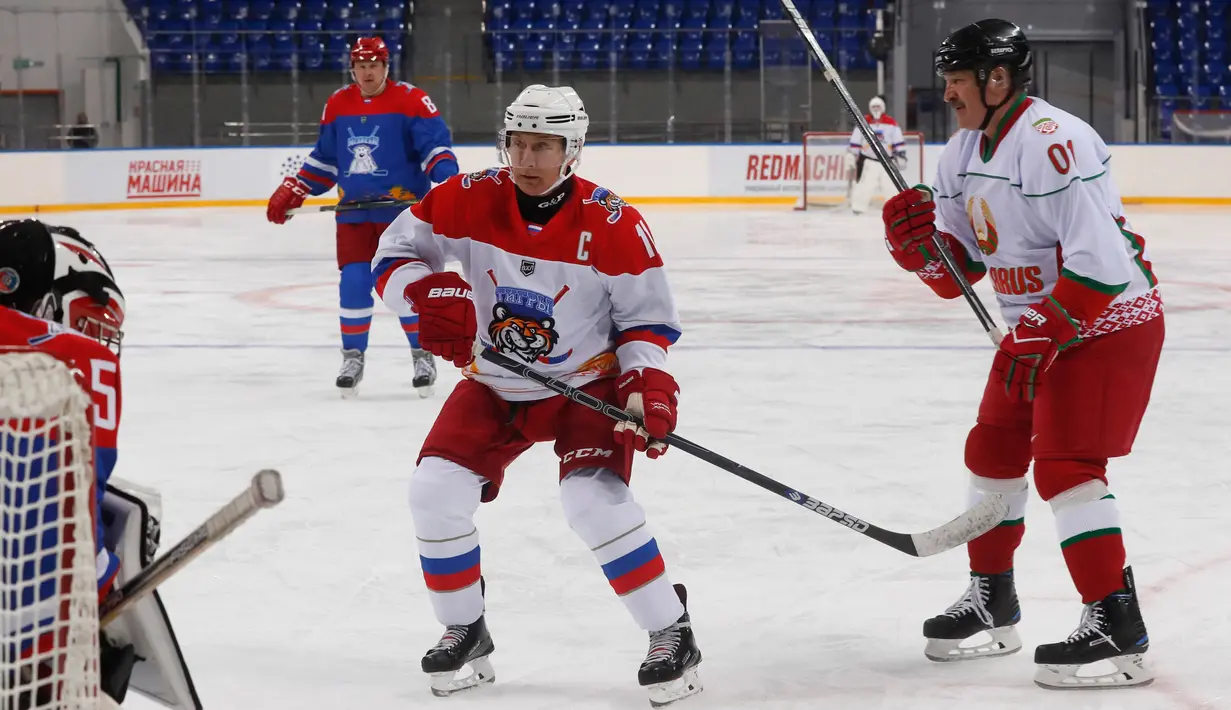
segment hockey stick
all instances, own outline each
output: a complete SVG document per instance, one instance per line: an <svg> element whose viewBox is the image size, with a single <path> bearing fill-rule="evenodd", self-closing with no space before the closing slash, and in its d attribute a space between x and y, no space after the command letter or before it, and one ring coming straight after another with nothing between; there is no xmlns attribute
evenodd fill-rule
<svg viewBox="0 0 1231 710"><path fill-rule="evenodd" d="M861 134L888 174L898 192L911 189L879 140L872 131L862 113L857 107L838 73L820 46L808 25L791 0L779 0L782 6L813 55L822 66L825 79L831 83L845 107L854 119ZM965 299L976 315L989 338L997 347L1004 335L977 295L942 238L939 232L933 232L933 242L943 263L959 287Z"/></svg>
<svg viewBox="0 0 1231 710"><path fill-rule="evenodd" d="M100 629L115 620L131 606L184 567L190 561L227 535L261 509L273 507L284 499L284 491L278 471L266 469L257 473L246 490L211 516L173 548L162 555L107 598L100 609Z"/></svg>
<svg viewBox="0 0 1231 710"><path fill-rule="evenodd" d="M349 203L342 203L329 205L307 206L296 207L288 210L286 214L291 215L326 212L340 212L383 208L390 207L408 207L418 203L418 200L402 200L388 199L383 200Z"/></svg>
<svg viewBox="0 0 1231 710"><path fill-rule="evenodd" d="M668 435L663 441L698 458L881 543L914 557L926 557L957 547L986 532L1000 523L1008 511L1008 505L1000 494L991 494L953 520L937 528L922 533L910 534L890 531L874 525L722 456L673 433ZM544 386L576 403L603 414L616 421L637 422L636 418L615 405L603 401L492 350L476 340L476 355L486 361Z"/></svg>

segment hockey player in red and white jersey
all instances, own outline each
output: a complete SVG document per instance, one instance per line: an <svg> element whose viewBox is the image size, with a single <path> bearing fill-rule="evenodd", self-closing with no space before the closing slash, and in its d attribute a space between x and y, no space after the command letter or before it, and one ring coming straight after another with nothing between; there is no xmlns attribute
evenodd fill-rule
<svg viewBox="0 0 1231 710"><path fill-rule="evenodd" d="M679 387L667 370L667 350L680 334L677 310L649 226L637 210L610 191L575 175L589 122L581 100L572 88L534 85L524 90L506 110L500 142L504 166L449 179L398 218L383 234L373 267L383 302L398 314L419 313L422 347L460 367L465 377L449 397L424 443L411 482L410 500L422 568L434 612L447 631L421 662L436 694L444 695L493 680L487 657L494 647L486 627L478 532L472 519L480 503L496 499L508 465L535 443L553 441L559 460L560 497L568 523L591 550L611 586L651 643L637 676L655 704L666 704L701 690L696 668L702 658L692 634L683 585L671 585L656 541L628 486L635 450L659 457L667 448L656 440L674 430ZM476 335L486 346L636 414L645 427L619 425L538 385L472 357ZM445 269L448 263L461 263L462 274ZM465 663L473 673L456 678Z"/></svg>
<svg viewBox="0 0 1231 710"><path fill-rule="evenodd" d="M160 500L157 492L111 478L116 463L122 396L119 355L126 304L110 267L97 248L71 227L47 225L38 220L0 221L0 353L45 352L68 366L92 401L87 411L94 468L91 517L95 522L96 571L99 602L151 561L156 546ZM100 690L120 702L130 687L177 710L199 710L200 704L164 607L156 591L115 620L100 639ZM53 679L64 642L49 630L19 653L40 667L40 696L60 692ZM23 603L33 605L38 626L52 626L56 615L45 616L38 609L59 609L62 590L56 577L50 574ZM15 494L25 485L54 490L63 483L40 481L53 471L28 469L19 461L4 467L5 490ZM40 570L58 564L61 540L45 533L39 536L40 549L23 551L36 556ZM15 585L34 564L14 558L7 561L5 583ZM4 510L5 534L16 535L31 518ZM40 524L58 520L64 512L57 499L37 510ZM5 613L23 612L4 603Z"/></svg>
<svg viewBox="0 0 1231 710"><path fill-rule="evenodd" d="M861 214L868 209L872 199L877 195L890 195L896 190L887 173L860 130L856 128L851 135L847 160L848 170L853 170L855 183L851 191L851 209L854 214ZM901 170L905 170L907 163L905 140L901 129L895 120L886 113L886 104L882 97L876 96L869 101L869 112L865 117L869 126L881 142L886 152Z"/></svg>
<svg viewBox="0 0 1231 710"><path fill-rule="evenodd" d="M1143 685L1153 678L1143 659L1149 644L1121 534L1120 513L1107 479L1107 460L1129 454L1147 405L1164 338L1162 301L1143 238L1131 230L1111 173L1110 151L1095 131L1081 119L1026 93L1033 59L1023 31L1008 21L989 19L962 28L945 40L936 54L935 69L946 80L945 100L954 108L960 128L943 149L934 187L910 189L888 200L883 212L889 249L895 260L946 299L961 293L931 244L937 229L971 283L987 275L1010 330L995 353L975 424L964 447L972 501L990 493L1003 493L1012 504L1004 523L968 544L971 576L966 594L945 612L923 624L928 657L941 662L1010 654L1022 646L1014 625L1022 618L1014 583L1014 552L1022 539L1028 490L1026 472L1032 460L1037 491L1051 506L1065 563L1085 607L1078 628L1064 641L1035 648L1036 682L1046 688L1072 689ZM1081 667L1106 659L1115 666L1112 673L1077 675ZM987 630L992 641L961 648L962 641Z"/></svg>

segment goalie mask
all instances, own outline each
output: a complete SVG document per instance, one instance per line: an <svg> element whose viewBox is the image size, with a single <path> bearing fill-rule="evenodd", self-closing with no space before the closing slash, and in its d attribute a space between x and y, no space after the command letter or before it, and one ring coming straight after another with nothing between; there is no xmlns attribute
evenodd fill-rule
<svg viewBox="0 0 1231 710"><path fill-rule="evenodd" d="M504 128L499 132L498 145L501 163L510 167L522 167L512 165L509 152L511 134L519 132L557 136L564 140L564 156L557 179L543 194L552 191L577 171L590 119L576 90L569 86L551 87L535 83L523 90L507 109L504 118Z"/></svg>
<svg viewBox="0 0 1231 710"><path fill-rule="evenodd" d="M109 266L96 247L72 228L51 226L49 230L55 243L55 279L53 283L51 308L42 317L54 320L102 343L118 353L122 337L122 325L125 317L126 303Z"/></svg>
<svg viewBox="0 0 1231 710"><path fill-rule="evenodd" d="M869 103L869 113L874 120L879 120L886 112L886 104L883 98L878 96L871 99Z"/></svg>

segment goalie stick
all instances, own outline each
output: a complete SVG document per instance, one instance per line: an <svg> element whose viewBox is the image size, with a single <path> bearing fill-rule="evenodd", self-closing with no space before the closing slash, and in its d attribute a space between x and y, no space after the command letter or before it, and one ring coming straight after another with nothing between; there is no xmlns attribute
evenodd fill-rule
<svg viewBox="0 0 1231 710"><path fill-rule="evenodd" d="M173 548L160 556L107 598L100 608L100 629L117 618L127 609L184 567L190 561L226 536L261 509L274 507L284 499L284 491L279 471L267 469L257 473L246 490L211 516Z"/></svg>
<svg viewBox="0 0 1231 710"><path fill-rule="evenodd" d="M807 23L791 0L780 0L782 7L795 26L800 36L822 67L824 78L832 84L841 101L854 120L859 131L886 171L898 192L910 189L899 169L891 160L880 140L873 132L845 86L840 76L822 49ZM997 346L1003 338L1003 334L973 289L938 231L934 231L932 236L933 242L942 262L958 285L965 299L974 312L992 343Z"/></svg>
<svg viewBox="0 0 1231 710"><path fill-rule="evenodd" d="M297 207L287 210L287 215L293 215L309 213L334 212L341 212L392 207L408 207L418 203L418 200L399 200L389 199L373 201Z"/></svg>
<svg viewBox="0 0 1231 710"><path fill-rule="evenodd" d="M958 547L986 532L1000 523L1008 511L1008 505L1000 494L987 495L977 504L949 522L926 532L911 534L891 531L869 523L826 503L672 433L664 441L702 460L763 488L867 537L914 557L926 557ZM476 339L475 354L488 362L542 385L576 403L603 414L616 421L637 422L636 418L618 407L590 395L492 350Z"/></svg>

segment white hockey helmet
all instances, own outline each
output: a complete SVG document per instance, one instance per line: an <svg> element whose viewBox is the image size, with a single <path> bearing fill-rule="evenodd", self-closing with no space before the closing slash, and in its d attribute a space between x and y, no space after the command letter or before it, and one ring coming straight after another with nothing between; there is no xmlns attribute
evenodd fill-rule
<svg viewBox="0 0 1231 710"><path fill-rule="evenodd" d="M878 119L886 113L886 104L883 98L879 96L874 96L869 103L869 112L874 119Z"/></svg>
<svg viewBox="0 0 1231 710"><path fill-rule="evenodd" d="M576 172L589 123L589 117L577 92L571 86L549 87L539 83L525 88L508 107L504 117L504 128L499 132L498 147L502 164L511 166L508 150L511 133L519 132L543 134L565 138L565 154L559 177L548 191L560 185L563 181Z"/></svg>

